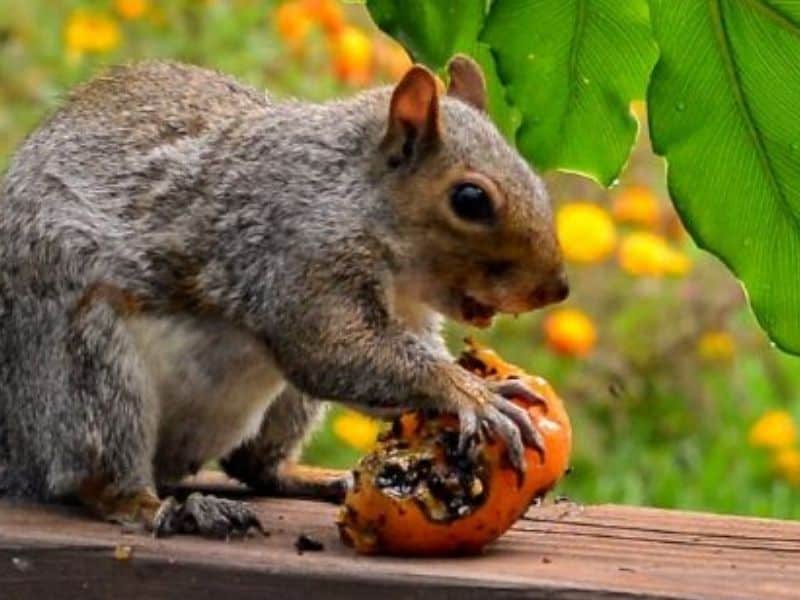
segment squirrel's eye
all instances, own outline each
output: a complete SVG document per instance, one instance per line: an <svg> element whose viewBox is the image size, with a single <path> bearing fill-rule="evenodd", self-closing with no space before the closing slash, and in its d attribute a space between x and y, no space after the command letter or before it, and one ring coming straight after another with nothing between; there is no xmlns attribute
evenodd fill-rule
<svg viewBox="0 0 800 600"><path fill-rule="evenodd" d="M467 221L485 223L489 223L493 222L495 215L494 206L487 192L479 186L472 183L462 183L455 186L451 193L451 204L453 212L460 218Z"/></svg>

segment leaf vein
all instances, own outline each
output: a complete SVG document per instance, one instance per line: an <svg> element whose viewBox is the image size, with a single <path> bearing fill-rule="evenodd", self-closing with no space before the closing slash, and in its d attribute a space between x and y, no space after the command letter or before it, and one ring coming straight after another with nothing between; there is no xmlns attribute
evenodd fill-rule
<svg viewBox="0 0 800 600"><path fill-rule="evenodd" d="M568 117L577 95L576 88L580 84L580 79L576 71L585 21L585 17L586 9L585 0L576 0L576 14L575 21L568 59L568 86L567 97L561 119L561 126L564 127L564 123Z"/></svg>
<svg viewBox="0 0 800 600"><path fill-rule="evenodd" d="M768 18L783 29L792 34L800 37L800 25L791 20L792 19L776 8L768 4L763 0L745 0L757 10L761 12Z"/></svg>
<svg viewBox="0 0 800 600"><path fill-rule="evenodd" d="M723 0L709 0L712 22L716 28L716 36L724 65L729 78L734 97L742 115L756 151L759 161L775 194L779 199L782 207L796 223L800 227L800 217L794 213L777 176L766 148L763 137L756 124L754 115L743 88L743 83L738 71L738 66L732 51L732 44L723 12Z"/></svg>

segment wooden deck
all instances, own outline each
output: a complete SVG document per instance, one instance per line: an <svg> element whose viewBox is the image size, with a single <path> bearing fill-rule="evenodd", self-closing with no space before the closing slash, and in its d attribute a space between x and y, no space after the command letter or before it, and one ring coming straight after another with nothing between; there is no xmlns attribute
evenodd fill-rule
<svg viewBox="0 0 800 600"><path fill-rule="evenodd" d="M800 598L800 523L616 506L582 506L566 503L534 509L483 556L472 558L425 560L358 557L340 544L334 524L335 507L307 502L266 499L253 501L271 535L224 543L187 537L155 539L142 534L123 533L119 527L89 520L77 509L0 504L0 596L3 600L93 598L121 600L165 598L318 600L368 598L383 600L416 598L473 600L516 598L590 599L599 598L676 598L763 599ZM323 551L298 554L294 544L299 534L306 534L324 543Z"/></svg>

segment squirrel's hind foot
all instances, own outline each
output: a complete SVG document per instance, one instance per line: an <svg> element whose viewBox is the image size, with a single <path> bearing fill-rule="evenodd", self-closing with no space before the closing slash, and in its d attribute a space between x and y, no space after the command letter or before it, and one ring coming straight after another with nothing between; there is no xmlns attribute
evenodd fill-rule
<svg viewBox="0 0 800 600"><path fill-rule="evenodd" d="M154 491L146 488L130 493L121 494L114 491L112 487L91 481L80 490L79 497L83 503L101 518L121 525L128 530L150 531L157 537L178 534L192 534L221 539L243 537L253 530L264 532L259 519L252 507L244 502L193 492L182 503L171 496L162 501Z"/></svg>
<svg viewBox="0 0 800 600"><path fill-rule="evenodd" d="M188 496L184 502L180 503L172 496L163 501L154 516L151 529L156 537L178 534L192 534L221 539L236 537L243 537L254 530L264 532L260 521L254 510L247 503L194 492Z"/></svg>

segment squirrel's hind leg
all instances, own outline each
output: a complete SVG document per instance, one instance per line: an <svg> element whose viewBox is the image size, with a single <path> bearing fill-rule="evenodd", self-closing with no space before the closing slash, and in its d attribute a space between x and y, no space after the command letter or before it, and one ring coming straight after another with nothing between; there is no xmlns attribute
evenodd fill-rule
<svg viewBox="0 0 800 600"><path fill-rule="evenodd" d="M149 531L153 529L157 514L162 503L153 489L143 487L137 490L130 490L123 492L117 491L114 485L100 479L89 478L83 482L76 495L78 499L85 506L96 516L102 519L128 527L141 527Z"/></svg>
<svg viewBox="0 0 800 600"><path fill-rule="evenodd" d="M7 462L3 484L10 487L9 494L51 501L78 495L83 486L102 481L124 496L152 486L152 461L157 423L156 400L116 305L123 295L93 288L76 303L67 304L37 295L19 295L6 305L7 310L0 328L0 354L7 357L0 367L0 418L5 421L4 458Z"/></svg>
<svg viewBox="0 0 800 600"><path fill-rule="evenodd" d="M306 439L324 415L326 403L303 394L291 386L287 386L280 396L271 404L264 416L260 431L255 438L246 442L222 461L222 466L228 474L247 484L257 492L264 495L310 499L338 503L342 501L351 483L350 472L310 467L297 464L297 458Z"/></svg>
<svg viewBox="0 0 800 600"><path fill-rule="evenodd" d="M221 538L243 535L252 528L261 529L257 516L246 503L194 493L181 503L170 497L162 501L154 490L153 467L160 410L153 380L125 320L122 291L104 287L80 305L72 318L68 352L71 381L76 387L63 390L74 405L66 414L74 415L73 434L58 438L60 443L69 443L83 431L87 440L97 440L95 447L83 448L71 459L85 475L75 490L78 498L99 517L129 526L141 526L157 535L188 533Z"/></svg>

